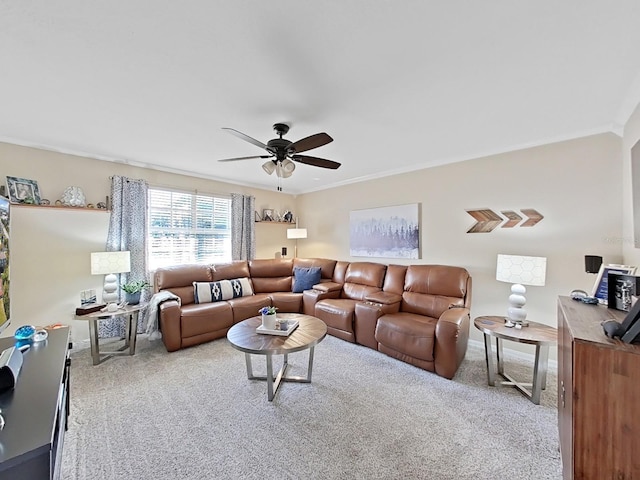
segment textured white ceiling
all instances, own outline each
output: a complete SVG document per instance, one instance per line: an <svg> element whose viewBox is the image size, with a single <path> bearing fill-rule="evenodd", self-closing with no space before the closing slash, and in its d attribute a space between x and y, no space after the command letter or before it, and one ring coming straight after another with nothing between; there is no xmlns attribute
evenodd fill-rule
<svg viewBox="0 0 640 480"><path fill-rule="evenodd" d="M0 140L272 189L278 184L275 175L267 176L259 159L222 163L217 159L264 154L260 149L221 130L231 126L265 143L276 136L271 126L278 121L292 125L286 138L293 141L324 130L334 138L333 143L305 153L343 163L337 171L298 164L295 173L282 183L284 192L301 193L356 181L599 132L619 132L640 98L640 3L636 0L448 0L331 0L327 1L269 0L214 1L210 0L0 0Z"/></svg>

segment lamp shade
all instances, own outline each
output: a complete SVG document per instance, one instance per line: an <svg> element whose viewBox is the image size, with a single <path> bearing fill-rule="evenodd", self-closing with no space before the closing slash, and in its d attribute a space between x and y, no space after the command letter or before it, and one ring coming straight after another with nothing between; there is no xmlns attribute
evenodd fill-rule
<svg viewBox="0 0 640 480"><path fill-rule="evenodd" d="M287 238L290 239L303 239L307 238L307 229L305 228L295 228L291 229L287 229Z"/></svg>
<svg viewBox="0 0 640 480"><path fill-rule="evenodd" d="M276 166L273 161L269 160L262 165L263 170L268 174L270 175L276 170Z"/></svg>
<svg viewBox="0 0 640 480"><path fill-rule="evenodd" d="M101 274L104 275L130 272L130 251L115 251L111 252L91 252L91 275L97 275Z"/></svg>
<svg viewBox="0 0 640 480"><path fill-rule="evenodd" d="M289 158L277 163L276 170L277 176L281 178L286 178L290 177L295 169L295 164Z"/></svg>
<svg viewBox="0 0 640 480"><path fill-rule="evenodd" d="M544 257L536 257L513 255L505 255L499 254L497 259L496 278L499 281L523 285L540 286L544 286L546 277L546 263L547 259Z"/></svg>

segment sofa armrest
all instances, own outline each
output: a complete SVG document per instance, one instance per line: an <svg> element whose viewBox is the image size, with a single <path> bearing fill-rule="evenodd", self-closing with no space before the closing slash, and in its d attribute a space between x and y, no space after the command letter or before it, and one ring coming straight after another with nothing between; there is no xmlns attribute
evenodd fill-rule
<svg viewBox="0 0 640 480"><path fill-rule="evenodd" d="M162 334L162 339L167 351L171 352L181 349L181 307L177 300L169 300L160 304L158 310L160 330Z"/></svg>
<svg viewBox="0 0 640 480"><path fill-rule="evenodd" d="M470 319L470 309L457 307L455 308L450 308L443 313L438 320L435 332L435 348L434 357L436 374L449 379L453 378L463 359L466 353L468 342Z"/></svg>
<svg viewBox="0 0 640 480"><path fill-rule="evenodd" d="M343 285L339 283L335 282L324 282L313 285L313 290L317 290L321 292L340 292ZM336 297L330 297L333 298L338 298Z"/></svg>
<svg viewBox="0 0 640 480"><path fill-rule="evenodd" d="M303 291L303 296L302 300L303 304L303 313L308 315L315 316L315 306L318 301L329 298L339 298L340 294L340 290L323 291L315 289L315 285L313 290L307 290Z"/></svg>
<svg viewBox="0 0 640 480"><path fill-rule="evenodd" d="M403 296L393 293L381 291L377 291L369 294L365 296L365 300L370 302L377 303L384 305L389 305L398 304L398 309ZM384 313L390 313L389 311Z"/></svg>
<svg viewBox="0 0 640 480"><path fill-rule="evenodd" d="M355 304L354 321L354 331L356 343L377 350L377 342L375 339L375 331L377 324L377 320L384 314L382 310L382 305L378 303L366 302L359 302Z"/></svg>

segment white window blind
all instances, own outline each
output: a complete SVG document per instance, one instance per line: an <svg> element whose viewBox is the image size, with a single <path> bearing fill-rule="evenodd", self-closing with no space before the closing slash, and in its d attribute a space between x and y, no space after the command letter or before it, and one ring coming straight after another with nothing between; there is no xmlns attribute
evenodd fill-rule
<svg viewBox="0 0 640 480"><path fill-rule="evenodd" d="M149 266L151 270L167 266L192 263L218 263L231 261L231 199L222 197L150 188L148 192L149 224L148 250L149 254Z"/></svg>

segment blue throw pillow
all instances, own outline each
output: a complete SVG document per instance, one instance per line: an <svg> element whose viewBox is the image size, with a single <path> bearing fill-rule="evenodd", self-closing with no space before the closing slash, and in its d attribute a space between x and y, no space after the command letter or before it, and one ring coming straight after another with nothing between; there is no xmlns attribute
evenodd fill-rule
<svg viewBox="0 0 640 480"><path fill-rule="evenodd" d="M294 267L293 271L294 275L293 287L292 291L295 293L300 293L311 288L321 280L321 267Z"/></svg>

